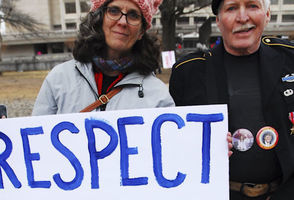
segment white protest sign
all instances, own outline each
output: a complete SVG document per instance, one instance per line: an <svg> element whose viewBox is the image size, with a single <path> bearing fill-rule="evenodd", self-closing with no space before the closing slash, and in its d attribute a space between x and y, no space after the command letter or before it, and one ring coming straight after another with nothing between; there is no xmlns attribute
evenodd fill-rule
<svg viewBox="0 0 294 200"><path fill-rule="evenodd" d="M176 62L175 57L175 52L173 51L163 51L162 54L162 60L163 68L172 68L173 64Z"/></svg>
<svg viewBox="0 0 294 200"><path fill-rule="evenodd" d="M212 106L196 106L100 112L83 113L6 119L0 120L0 194L1 200L56 200L63 199L78 200L83 199L92 200L96 199L113 200L148 200L152 199L187 200L193 199L218 200L229 200L228 167L228 151L226 138L227 130L227 110L225 105L214 105Z"/></svg>

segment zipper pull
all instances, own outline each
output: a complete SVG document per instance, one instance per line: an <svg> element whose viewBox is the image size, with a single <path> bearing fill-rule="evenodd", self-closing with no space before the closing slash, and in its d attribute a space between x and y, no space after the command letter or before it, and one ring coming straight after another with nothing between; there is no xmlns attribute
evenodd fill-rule
<svg viewBox="0 0 294 200"><path fill-rule="evenodd" d="M140 83L139 88L138 94L139 98L143 98L144 96L142 83L141 85Z"/></svg>

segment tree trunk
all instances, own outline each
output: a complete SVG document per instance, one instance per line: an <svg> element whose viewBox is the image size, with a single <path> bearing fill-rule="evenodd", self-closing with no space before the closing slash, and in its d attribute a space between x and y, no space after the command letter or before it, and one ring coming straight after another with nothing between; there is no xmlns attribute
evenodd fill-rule
<svg viewBox="0 0 294 200"><path fill-rule="evenodd" d="M0 32L0 63L2 60L2 46L3 38L2 40L2 35ZM1 26L1 22L0 24ZM1 75L1 74L0 73L0 75Z"/></svg>
<svg viewBox="0 0 294 200"><path fill-rule="evenodd" d="M176 0L164 0L160 7L161 14L162 34L162 45L163 51L175 50L175 44L176 40L175 37L176 23L175 10Z"/></svg>
<svg viewBox="0 0 294 200"><path fill-rule="evenodd" d="M206 45L204 46L209 47L209 41L211 33L211 18L208 18L201 26L199 30L199 41L200 43Z"/></svg>

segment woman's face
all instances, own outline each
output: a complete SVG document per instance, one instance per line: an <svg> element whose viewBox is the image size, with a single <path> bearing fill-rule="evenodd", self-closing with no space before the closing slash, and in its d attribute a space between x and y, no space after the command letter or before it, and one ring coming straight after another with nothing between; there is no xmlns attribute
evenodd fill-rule
<svg viewBox="0 0 294 200"><path fill-rule="evenodd" d="M114 20L107 16L106 11L105 12L103 22L103 31L105 36L105 40L107 45L107 55L109 59L115 59L128 54L131 50L136 41L141 39L143 35L142 19L138 25L132 25L127 22L125 14L118 20ZM127 0L114 0L109 3L107 7L116 8L120 9L121 12L125 13L137 13L142 16L140 9L136 4L131 1Z"/></svg>

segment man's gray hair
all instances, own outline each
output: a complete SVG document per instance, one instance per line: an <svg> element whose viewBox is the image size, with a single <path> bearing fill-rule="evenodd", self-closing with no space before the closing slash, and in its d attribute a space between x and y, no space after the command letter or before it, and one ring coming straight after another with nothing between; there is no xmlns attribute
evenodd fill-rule
<svg viewBox="0 0 294 200"><path fill-rule="evenodd" d="M271 3L271 1L269 0L264 0L265 9L268 10Z"/></svg>
<svg viewBox="0 0 294 200"><path fill-rule="evenodd" d="M266 12L269 8L271 3L271 1L269 0L263 0ZM222 1L219 6L218 9L218 13L221 13L219 12L222 6L223 2L224 1Z"/></svg>

